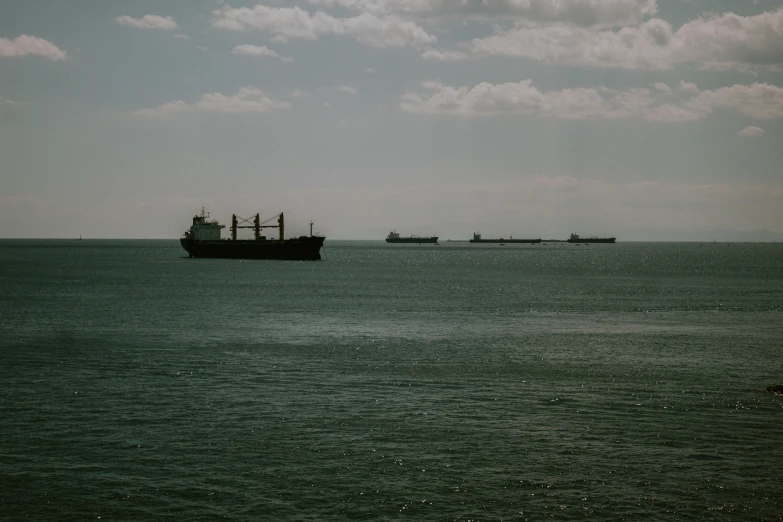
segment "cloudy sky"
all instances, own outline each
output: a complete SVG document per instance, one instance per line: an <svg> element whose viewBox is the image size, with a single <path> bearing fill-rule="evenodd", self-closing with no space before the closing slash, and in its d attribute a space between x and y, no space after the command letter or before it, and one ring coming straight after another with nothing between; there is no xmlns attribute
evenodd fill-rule
<svg viewBox="0 0 783 522"><path fill-rule="evenodd" d="M231 1L7 0L0 3L0 237L178 237L202 204L223 221L260 212L263 219L285 210L290 234L303 233L310 218L320 232L334 238L381 239L394 227L403 234L437 234L444 238L465 238L478 229L486 236L566 237L569 233L617 235L620 240L712 239L713 235L749 233L764 229L783 234L783 0L267 0L260 4Z"/></svg>

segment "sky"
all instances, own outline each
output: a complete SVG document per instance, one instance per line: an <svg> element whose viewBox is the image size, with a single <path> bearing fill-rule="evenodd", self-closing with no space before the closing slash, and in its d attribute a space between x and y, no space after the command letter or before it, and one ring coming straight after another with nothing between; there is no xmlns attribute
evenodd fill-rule
<svg viewBox="0 0 783 522"><path fill-rule="evenodd" d="M465 240L478 230L485 236L566 238L570 233L617 236L620 241L783 239L783 0L267 0L263 3L207 0L77 0L5 0L0 3L0 237L178 238L202 206L225 224L233 214L266 218L285 211L288 235L306 234L311 218L316 232L337 239L383 239L389 231Z"/></svg>

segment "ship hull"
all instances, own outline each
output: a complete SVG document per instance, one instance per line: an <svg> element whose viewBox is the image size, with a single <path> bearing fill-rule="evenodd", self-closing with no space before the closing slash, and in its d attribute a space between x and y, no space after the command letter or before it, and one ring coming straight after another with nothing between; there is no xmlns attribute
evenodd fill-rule
<svg viewBox="0 0 783 522"><path fill-rule="evenodd" d="M583 244L590 243L615 243L616 238L581 238L579 239L570 239L566 241L569 243L579 243Z"/></svg>
<svg viewBox="0 0 783 522"><path fill-rule="evenodd" d="M505 243L512 244L510 243L532 244L536 244L541 243L542 239L472 239L469 243L491 243L495 244L500 243Z"/></svg>
<svg viewBox="0 0 783 522"><path fill-rule="evenodd" d="M217 240L197 241L185 238L180 239L181 246L188 252L189 257L205 258L291 260L313 261L321 260L320 252L325 238L321 237L304 237L282 240Z"/></svg>
<svg viewBox="0 0 783 522"><path fill-rule="evenodd" d="M386 241L388 243L412 243L416 244L423 243L428 243L432 244L437 243L439 237L424 237L420 238L414 237L407 238L395 238L397 239L387 238Z"/></svg>

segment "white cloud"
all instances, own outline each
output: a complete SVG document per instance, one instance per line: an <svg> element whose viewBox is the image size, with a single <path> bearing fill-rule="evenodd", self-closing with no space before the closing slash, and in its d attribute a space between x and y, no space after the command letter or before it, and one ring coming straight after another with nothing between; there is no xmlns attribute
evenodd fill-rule
<svg viewBox="0 0 783 522"><path fill-rule="evenodd" d="M601 67L611 67L631 69L661 69L669 67L669 50L667 44L672 34L672 28L667 22L654 18L635 28L624 28L618 31L597 31L589 29L564 25L559 25L528 27L519 27L487 37L474 39L468 46L471 54L479 56L500 55L527 58L542 62Z"/></svg>
<svg viewBox="0 0 783 522"><path fill-rule="evenodd" d="M298 88L294 88L296 89L293 89L289 96L289 97L294 99L307 97L310 94L306 91Z"/></svg>
<svg viewBox="0 0 783 522"><path fill-rule="evenodd" d="M679 87L682 92L693 94L698 94L699 90L697 84L683 81L681 81Z"/></svg>
<svg viewBox="0 0 783 522"><path fill-rule="evenodd" d="M385 16L381 17L365 12L357 16L348 18L337 18L318 10L313 14L298 7L270 7L262 5L257 5L251 8L233 8L226 6L213 12L213 27L237 31L252 29L271 33L276 41L284 41L294 38L314 40L324 35L344 35L356 38L359 42L379 48L398 48L408 46L417 46L435 43L436 37L427 33L422 27L413 22L404 20L397 16Z"/></svg>
<svg viewBox="0 0 783 522"><path fill-rule="evenodd" d="M354 95L358 94L358 90L355 87L342 85L344 86L342 86L337 87L337 91L347 94Z"/></svg>
<svg viewBox="0 0 783 522"><path fill-rule="evenodd" d="M313 4L327 6L336 6L356 9L381 16L392 14L424 18L450 16L458 18L470 17L485 18L517 18L540 23L564 23L580 26L597 26L606 27L634 25L657 12L657 0L449 0L309 0Z"/></svg>
<svg viewBox="0 0 783 522"><path fill-rule="evenodd" d="M762 66L783 66L783 7L776 10L767 12L758 15L745 17L732 13L726 13L721 16L707 15L687 23L678 30L675 39L673 53L674 60L681 62L700 62L715 68L729 68L739 65Z"/></svg>
<svg viewBox="0 0 783 522"><path fill-rule="evenodd" d="M667 94L671 94L672 93L672 89L665 83L661 82L657 82L651 85L653 86L653 87L662 92Z"/></svg>
<svg viewBox="0 0 783 522"><path fill-rule="evenodd" d="M364 72L371 75L375 75L377 74L375 70L371 68L365 68Z"/></svg>
<svg viewBox="0 0 783 522"><path fill-rule="evenodd" d="M741 16L734 13L719 15L705 14L675 29L668 21L651 17L658 12L657 0L309 0L313 5L354 9L360 11L355 17L337 17L319 10L312 13L299 7L278 7L262 5L235 8L225 5L213 12L213 26L238 31L254 29L271 33L275 42L295 38L314 40L324 35L343 35L355 38L362 43L381 48L412 46L425 47L424 59L457 60L473 56L499 55L521 57L549 63L632 69L668 69L680 64L695 63L704 68L716 69L783 66L783 8L752 16ZM465 43L462 51L425 49L438 40L416 21L452 15L461 18L473 15L514 21L514 27L497 26L495 34Z"/></svg>
<svg viewBox="0 0 783 522"><path fill-rule="evenodd" d="M286 102L277 101L273 99L260 90L254 87L243 87L233 96L228 96L218 93L211 93L202 95L201 99L196 103L195 107L200 110L235 113L244 112L265 112L273 109L286 108L291 107L290 103Z"/></svg>
<svg viewBox="0 0 783 522"><path fill-rule="evenodd" d="M368 13L363 13L357 17L345 19L343 23L346 33L354 35L359 42L378 48L399 48L407 46L418 46L428 44L433 44L438 40L435 36L427 33L420 25L394 16L378 17Z"/></svg>
<svg viewBox="0 0 783 522"><path fill-rule="evenodd" d="M764 133L764 129L756 126L749 126L742 130L737 135L745 137L753 137L762 136Z"/></svg>
<svg viewBox="0 0 783 522"><path fill-rule="evenodd" d="M43 56L52 60L62 60L66 58L66 53L50 42L44 39L27 35L21 35L13 39L0 38L0 57L10 57L30 55L36 55Z"/></svg>
<svg viewBox="0 0 783 522"><path fill-rule="evenodd" d="M780 68L783 64L783 8L753 16L744 17L733 13L721 15L704 15L685 24L675 31L669 22L659 19L650 19L634 27L624 27L619 30L599 30L560 23L544 25L517 25L510 29L498 29L496 34L482 38L477 38L465 45L471 56L506 56L526 58L542 62L586 66L632 69L668 69L680 64L695 63L703 68L718 69L765 67ZM439 58L433 54L429 58Z"/></svg>
<svg viewBox="0 0 783 522"><path fill-rule="evenodd" d="M666 122L670 123L679 122L696 121L704 119L712 110L699 110L671 103L664 103L664 104L649 108L643 113L643 117L649 121Z"/></svg>
<svg viewBox="0 0 783 522"><path fill-rule="evenodd" d="M491 84L485 82L472 87L450 87L437 82L424 82L423 87L429 92L423 95L418 93L408 92L403 95L400 107L407 112L433 114L492 115L513 113L528 114L538 114L551 117L573 119L609 117L610 108L604 95L593 89L571 89L556 91L542 92L532 85L532 79L517 83Z"/></svg>
<svg viewBox="0 0 783 522"><path fill-rule="evenodd" d="M177 24L171 16L164 17L156 15L145 15L140 18L135 18L128 16L119 16L115 18L116 22L122 25L143 29L155 29L172 30L178 28Z"/></svg>
<svg viewBox="0 0 783 522"><path fill-rule="evenodd" d="M783 117L783 88L763 83L755 83L751 85L737 85L711 90L703 90L688 103L696 110L711 110L722 107L734 109L745 115L756 119L769 120Z"/></svg>
<svg viewBox="0 0 783 522"><path fill-rule="evenodd" d="M618 119L636 117L659 122L676 122L701 120L719 109L732 109L758 119L783 118L783 89L767 84L738 85L712 90L699 91L696 95L686 92L673 99L673 94L660 88L619 90L606 88L578 88L548 91L541 91L533 85L532 79L516 83L494 84L482 83L472 87L450 87L437 82L426 82L422 84L424 92L407 92L402 95L400 108L407 112L425 114L452 114L466 116L487 116L509 114L526 114L549 118L568 119Z"/></svg>
<svg viewBox="0 0 783 522"><path fill-rule="evenodd" d="M291 106L289 102L277 101L270 97L261 90L254 87L241 87L234 96L228 96L218 93L206 93L194 104L190 105L180 100L167 103L156 108L139 110L130 114L146 117L163 117L178 113L189 111L203 111L233 113L256 112L264 112L275 109L287 108Z"/></svg>
<svg viewBox="0 0 783 522"><path fill-rule="evenodd" d="M292 62L294 58L280 56L276 51L269 49L265 46L244 45L235 46L232 52L239 55L254 56L258 57L263 56L275 57L285 62Z"/></svg>
<svg viewBox="0 0 783 522"><path fill-rule="evenodd" d="M468 57L465 53L460 52L450 51L429 50L422 53L422 57L426 60L456 61L464 59Z"/></svg>
<svg viewBox="0 0 783 522"><path fill-rule="evenodd" d="M174 100L176 101L166 103L156 108L144 109L138 110L131 113L133 115L145 117L165 117L176 113L188 111L193 108L183 101L179 100Z"/></svg>
<svg viewBox="0 0 783 522"><path fill-rule="evenodd" d="M185 39L189 39L189 37L188 36L184 34L179 33L172 35L176 38Z"/></svg>

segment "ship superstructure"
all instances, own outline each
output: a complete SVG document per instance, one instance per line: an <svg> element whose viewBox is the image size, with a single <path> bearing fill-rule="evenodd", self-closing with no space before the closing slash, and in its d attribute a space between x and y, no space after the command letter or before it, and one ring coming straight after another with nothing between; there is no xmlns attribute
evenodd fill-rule
<svg viewBox="0 0 783 522"><path fill-rule="evenodd" d="M239 217L235 214L232 216L231 239L222 239L220 231L226 227L210 217L202 208L201 215L194 216L192 224L180 240L181 245L188 253L190 257L213 258L256 259L301 260L321 260L320 251L326 238L312 234L312 222L310 222L310 236L285 239L284 232L284 214L282 213L262 222L259 214L247 219ZM265 228L279 228L279 239L269 239L260 232ZM237 229L253 229L254 239L237 239ZM266 224L276 219L278 224Z"/></svg>
<svg viewBox="0 0 783 522"><path fill-rule="evenodd" d="M193 217L192 224L189 230L185 233L185 237L189 237L196 241L221 240L221 230L225 228L225 226L220 224L215 220L210 220L209 212L206 212L202 206L202 211L200 215L196 215Z"/></svg>

